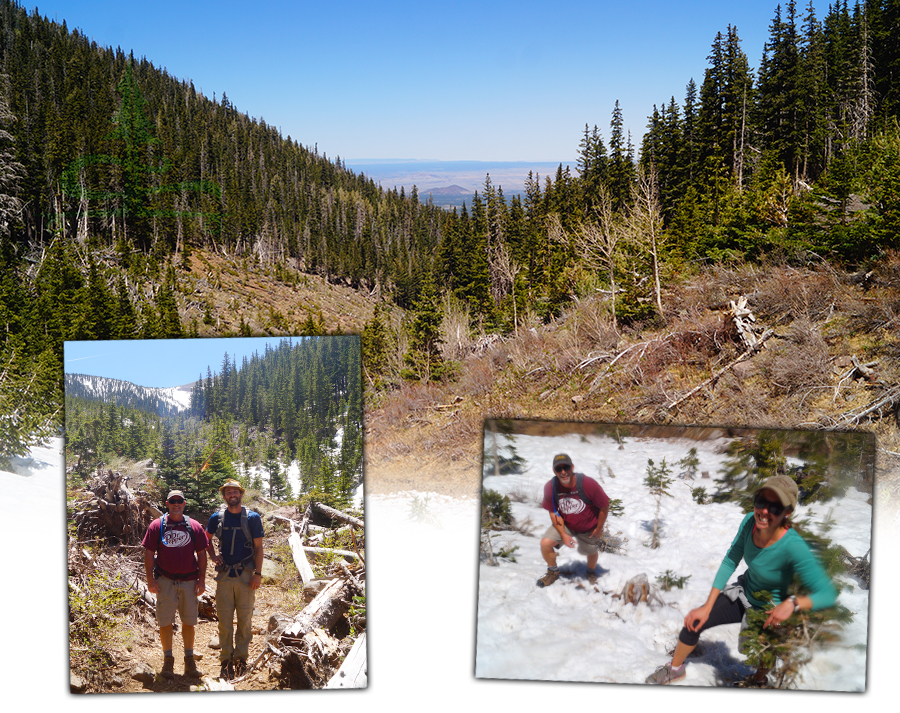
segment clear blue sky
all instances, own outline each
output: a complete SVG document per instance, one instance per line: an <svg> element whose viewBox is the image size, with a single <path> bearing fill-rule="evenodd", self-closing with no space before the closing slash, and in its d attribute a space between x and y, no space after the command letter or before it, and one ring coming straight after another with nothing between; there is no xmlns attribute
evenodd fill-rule
<svg viewBox="0 0 900 713"><path fill-rule="evenodd" d="M36 5L41 14L81 30L100 45L130 50L180 79L188 79L207 96L226 94L237 109L275 126L305 146L315 145L331 159L394 158L507 161L565 161L574 159L585 123L598 126L607 140L611 111L618 98L635 144L639 143L654 104L661 105L674 95L680 104L690 78L701 84L713 38L730 24L737 27L752 68L757 67L777 0L704 0L688 3L659 0L604 1L460 0L456 2L332 2L289 0L253 3L244 1L123 3L118 0L47 0ZM814 0L820 20L829 6L825 0ZM797 11L802 15L807 2L800 0Z"/></svg>
<svg viewBox="0 0 900 713"><path fill-rule="evenodd" d="M167 340L79 341L65 342L64 369L66 373L77 373L123 380L147 387L174 387L194 382L201 376L205 377L208 365L213 373L220 371L225 353L240 366L244 356L250 357L255 351L262 355L267 342L275 348L285 337L268 337L264 338L222 338Z"/></svg>

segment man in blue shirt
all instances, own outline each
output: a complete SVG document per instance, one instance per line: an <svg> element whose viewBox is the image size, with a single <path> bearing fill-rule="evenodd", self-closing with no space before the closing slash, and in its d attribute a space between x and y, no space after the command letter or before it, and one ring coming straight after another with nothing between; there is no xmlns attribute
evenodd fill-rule
<svg viewBox="0 0 900 713"><path fill-rule="evenodd" d="M217 571L216 607L219 620L218 628L220 645L221 676L230 679L245 674L252 632L251 625L256 590L260 587L263 558L263 528L260 516L242 505L244 489L237 480L227 480L219 489L225 502L224 506L210 517L206 532L219 539L219 553L210 544L210 554ZM237 627L235 632L232 622L237 611Z"/></svg>

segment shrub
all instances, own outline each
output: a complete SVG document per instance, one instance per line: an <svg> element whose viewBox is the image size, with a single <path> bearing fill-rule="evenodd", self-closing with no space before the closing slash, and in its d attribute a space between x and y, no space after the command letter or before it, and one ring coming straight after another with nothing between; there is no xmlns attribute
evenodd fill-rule
<svg viewBox="0 0 900 713"><path fill-rule="evenodd" d="M120 619L137 599L136 592L103 570L96 570L78 585L70 583L69 608L70 665L72 669L90 675L97 675L112 662L111 648L122 641L124 631Z"/></svg>
<svg viewBox="0 0 900 713"><path fill-rule="evenodd" d="M513 524L513 519L511 511L511 502L509 496L501 496L498 492L488 489L484 489L482 495L482 529L491 529L496 530L507 529L511 529Z"/></svg>
<svg viewBox="0 0 900 713"><path fill-rule="evenodd" d="M682 589L684 585L691 576L692 575L681 576L669 569L668 569L662 574L657 576L656 580L660 587L665 591L670 591L671 587L676 587Z"/></svg>
<svg viewBox="0 0 900 713"><path fill-rule="evenodd" d="M609 515L620 516L624 515L624 507L622 499L609 499Z"/></svg>

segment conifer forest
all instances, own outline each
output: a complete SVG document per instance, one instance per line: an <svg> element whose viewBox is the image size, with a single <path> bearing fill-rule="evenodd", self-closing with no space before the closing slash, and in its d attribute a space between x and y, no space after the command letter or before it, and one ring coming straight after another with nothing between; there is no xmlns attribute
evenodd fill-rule
<svg viewBox="0 0 900 713"><path fill-rule="evenodd" d="M704 76L688 77L654 108L641 138L627 134L618 101L606 117L588 117L577 145L576 170L560 165L554 176L528 175L522 194L508 199L488 175L469 205L449 212L419 198L417 191L386 190L332 158L236 108L225 95L205 97L187 80L170 76L148 59L96 44L80 33L9 0L0 0L0 320L0 442L7 454L21 452L30 435L50 433L62 424L62 343L67 340L225 336L211 318L193 322L185 317L179 286L193 251L234 255L289 283L309 274L377 296L378 304L362 335L363 365L371 388L390 388L385 346L388 311L407 313L408 342L400 379L441 380L453 370L440 358L438 327L442 305L458 304L472 329L484 334L513 334L526 315L546 323L587 289L609 293L613 321L619 327L662 316L661 287L714 263L826 264L863 274L897 248L900 223L900 5L899 0L836 1L822 17L792 1L775 8L762 57L747 57L737 27L726 27L711 39ZM286 448L302 461L310 438L329 418L325 401L290 401L304 379L276 350L269 358L282 378L268 411L252 400L255 364L223 364L217 375L201 375L189 415L214 429L227 412L249 424L276 423ZM166 457L195 462L197 445L175 428L167 436ZM324 334L329 326L311 319L305 333ZM78 410L82 432L91 413ZM302 426L298 415L304 408L311 420ZM328 376L320 383L339 389Z"/></svg>

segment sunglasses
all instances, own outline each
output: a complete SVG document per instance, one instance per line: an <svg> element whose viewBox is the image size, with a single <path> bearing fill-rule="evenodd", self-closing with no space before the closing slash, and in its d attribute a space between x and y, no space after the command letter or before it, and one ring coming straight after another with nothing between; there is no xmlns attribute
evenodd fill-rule
<svg viewBox="0 0 900 713"><path fill-rule="evenodd" d="M776 517L786 510L786 507L779 502L774 502L768 500L760 494L757 494L754 500L754 507L758 509L766 509L769 513L771 515Z"/></svg>
<svg viewBox="0 0 900 713"><path fill-rule="evenodd" d="M562 464L554 467L554 472L557 473L561 473L564 471L570 471L572 467L573 466L571 466L567 464Z"/></svg>
<svg viewBox="0 0 900 713"><path fill-rule="evenodd" d="M167 501L170 504L184 504L185 500L183 499L178 498L174 498Z"/></svg>

